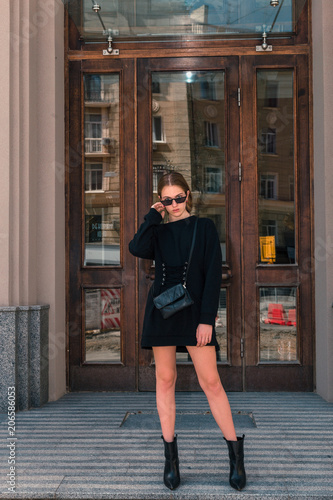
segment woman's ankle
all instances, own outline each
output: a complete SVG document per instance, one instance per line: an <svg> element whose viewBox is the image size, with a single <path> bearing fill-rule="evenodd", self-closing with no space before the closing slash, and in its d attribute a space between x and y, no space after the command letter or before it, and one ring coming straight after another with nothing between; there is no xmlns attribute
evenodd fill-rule
<svg viewBox="0 0 333 500"><path fill-rule="evenodd" d="M232 433L226 433L225 432L224 437L226 441L237 441L237 438L236 433L230 432Z"/></svg>
<svg viewBox="0 0 333 500"><path fill-rule="evenodd" d="M168 443L170 443L174 441L175 434L173 433L169 434L171 433L162 433L163 440Z"/></svg>

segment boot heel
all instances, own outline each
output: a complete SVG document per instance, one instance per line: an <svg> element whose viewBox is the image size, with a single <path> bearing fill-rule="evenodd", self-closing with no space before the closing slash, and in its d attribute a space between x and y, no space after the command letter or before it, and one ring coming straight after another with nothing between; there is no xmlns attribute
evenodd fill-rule
<svg viewBox="0 0 333 500"><path fill-rule="evenodd" d="M244 465L244 442L245 434L241 437L237 437L237 441L229 441L224 438L228 446L230 463L230 467L229 482L231 486L235 489L239 491L245 487L246 483L246 475Z"/></svg>
<svg viewBox="0 0 333 500"><path fill-rule="evenodd" d="M177 442L177 436L174 437L174 441L170 443L165 441L162 435L163 440L164 444L165 458L164 479L164 483L170 490L174 490L179 486L180 482L179 464Z"/></svg>

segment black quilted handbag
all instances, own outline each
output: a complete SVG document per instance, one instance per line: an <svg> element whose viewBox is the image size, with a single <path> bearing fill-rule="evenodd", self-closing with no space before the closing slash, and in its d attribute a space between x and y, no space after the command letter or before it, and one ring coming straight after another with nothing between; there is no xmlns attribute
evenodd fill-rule
<svg viewBox="0 0 333 500"><path fill-rule="evenodd" d="M182 310L187 307L188 307L194 303L186 287L188 271L189 269L196 237L197 223L198 219L196 219L193 234L191 247L185 276L183 282L173 286L154 298L153 299L154 304L157 309L161 312L163 318L166 319L168 318L177 312Z"/></svg>

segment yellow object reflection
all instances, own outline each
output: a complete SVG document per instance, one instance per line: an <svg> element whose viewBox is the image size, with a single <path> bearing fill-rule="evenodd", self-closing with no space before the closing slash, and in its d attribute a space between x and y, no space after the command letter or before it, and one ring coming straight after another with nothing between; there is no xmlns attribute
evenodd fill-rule
<svg viewBox="0 0 333 500"><path fill-rule="evenodd" d="M272 263L271 264L276 262L276 255L275 236L262 236L264 237L260 237L260 246L261 262L270 263Z"/></svg>

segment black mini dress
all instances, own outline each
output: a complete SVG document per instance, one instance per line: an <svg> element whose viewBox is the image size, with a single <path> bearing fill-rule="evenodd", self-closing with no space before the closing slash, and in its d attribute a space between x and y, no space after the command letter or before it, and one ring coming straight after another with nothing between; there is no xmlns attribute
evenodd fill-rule
<svg viewBox="0 0 333 500"><path fill-rule="evenodd" d="M197 345L196 334L197 327L200 323L213 325L213 333L210 345L214 346L219 349L215 332L215 321L217 314L222 274L222 260L220 243L214 223L210 218L198 218L196 240L187 279L187 288L194 303L165 320L154 304L152 298L175 284L182 282L186 263L188 261L196 216L192 216L173 222L161 224L163 218L158 211L152 208L146 216L143 223L129 245L130 252L135 256L142 258L155 260L155 280L149 292L146 305L141 342L141 348L150 349L154 346L177 346L177 351L184 351L186 346L193 346Z"/></svg>

